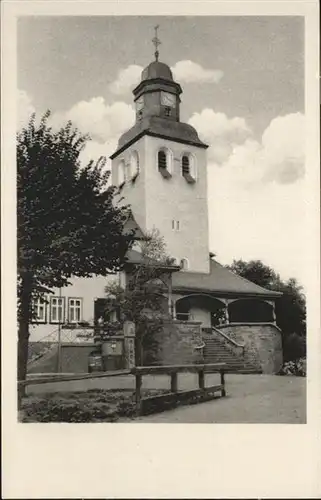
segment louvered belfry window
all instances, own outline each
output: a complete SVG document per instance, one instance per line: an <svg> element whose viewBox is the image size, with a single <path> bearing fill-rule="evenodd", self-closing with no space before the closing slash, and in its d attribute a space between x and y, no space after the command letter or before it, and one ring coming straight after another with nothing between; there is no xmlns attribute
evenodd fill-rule
<svg viewBox="0 0 321 500"><path fill-rule="evenodd" d="M190 173L190 161L188 156L186 155L185 154L182 158L182 174L185 175L189 175Z"/></svg>
<svg viewBox="0 0 321 500"><path fill-rule="evenodd" d="M161 169L167 169L167 162L166 153L162 150L158 152L158 168Z"/></svg>

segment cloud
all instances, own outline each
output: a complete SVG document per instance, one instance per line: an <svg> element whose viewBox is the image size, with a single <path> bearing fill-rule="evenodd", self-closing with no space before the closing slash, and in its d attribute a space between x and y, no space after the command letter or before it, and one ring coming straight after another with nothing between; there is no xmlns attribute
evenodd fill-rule
<svg viewBox="0 0 321 500"><path fill-rule="evenodd" d="M81 101L65 112L56 113L52 116L51 123L56 128L62 126L69 120L84 134L89 134L92 140L87 143L81 155L81 160L84 164L91 160L96 160L102 156L108 157L116 150L119 137L122 133L130 128L134 123L135 114L133 108L129 105L123 102L115 102L112 104L107 104L103 97L95 97L87 101ZM108 169L110 165L109 159L107 165Z"/></svg>
<svg viewBox="0 0 321 500"><path fill-rule="evenodd" d="M114 81L109 85L109 89L113 94L120 95L125 94L137 85L140 81L141 75L142 70L143 72L143 67L136 65L131 65L126 68L121 70L120 70L115 81Z"/></svg>
<svg viewBox="0 0 321 500"><path fill-rule="evenodd" d="M300 113L296 113L278 117L271 121L269 126L262 135L262 146L264 153L264 160L267 166L265 177L265 181L275 181L284 184L292 183L304 176L304 152L305 148L304 133L304 116Z"/></svg>
<svg viewBox="0 0 321 500"><path fill-rule="evenodd" d="M57 125L69 120L84 134L89 134L93 139L104 142L112 136L119 135L125 130L133 126L135 114L132 106L122 102L115 102L109 105L105 101L103 97L95 97L88 101L81 101L65 112L53 115L52 121Z"/></svg>
<svg viewBox="0 0 321 500"><path fill-rule="evenodd" d="M190 119L189 122L198 132L203 141L209 144L208 158L220 165L226 161L232 153L234 145L243 144L246 139L253 134L243 118L237 117L229 118L223 113L218 113L211 109L206 108L199 113L194 113Z"/></svg>
<svg viewBox="0 0 321 500"><path fill-rule="evenodd" d="M223 72L221 70L207 69L204 68L200 65L190 60L183 60L178 62L171 68L175 79L180 82L193 83L218 83L223 76Z"/></svg>
<svg viewBox="0 0 321 500"><path fill-rule="evenodd" d="M253 138L253 133L243 118L237 117L229 118L223 113L217 113L211 109L204 109L199 113L195 113L188 122L197 129L201 138L210 146L208 152L208 159L218 166L233 171L234 179L248 186L254 186L258 183L265 183L274 182L282 184L290 184L304 176L304 117L300 112L274 118L264 132L260 141Z"/></svg>
<svg viewBox="0 0 321 500"><path fill-rule="evenodd" d="M35 111L35 109L32 103L32 100L25 90L18 90L17 95L17 128L18 130L22 127L26 125L30 117Z"/></svg>
<svg viewBox="0 0 321 500"><path fill-rule="evenodd" d="M211 110L206 110L194 115L190 121L198 130L201 137L211 145L208 166L208 186L210 225L210 243L211 249L222 263L230 263L234 259L260 259L280 273L283 278L297 277L302 284L306 283L306 247L307 207L304 174L304 116L298 113L277 117L271 121L259 140L255 139L245 121L239 118L231 118Z"/></svg>
<svg viewBox="0 0 321 500"><path fill-rule="evenodd" d="M189 60L178 61L171 69L174 77L178 82L187 83L218 83L221 79L224 73L220 70L206 69L197 63ZM126 94L134 88L141 81L141 74L144 68L138 65L129 65L129 66L119 71L117 77L108 87L111 92L116 95L122 95Z"/></svg>

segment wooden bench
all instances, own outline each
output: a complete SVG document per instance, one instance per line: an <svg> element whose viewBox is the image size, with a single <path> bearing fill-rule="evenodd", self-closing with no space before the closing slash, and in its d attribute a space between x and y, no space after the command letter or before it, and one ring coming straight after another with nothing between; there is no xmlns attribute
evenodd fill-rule
<svg viewBox="0 0 321 500"><path fill-rule="evenodd" d="M130 371L135 377L135 392L136 410L137 414L143 414L144 402L152 401L156 402L166 398L168 402L173 401L186 400L196 395L207 396L207 399L213 399L216 392L221 392L221 397L226 397L225 382L225 363L216 363L212 364L179 365L151 366L137 366ZM168 375L170 378L170 393L142 398L142 381L144 375ZM198 373L198 389L194 389L186 391L178 391L178 373ZM206 387L205 382L205 375L209 373L216 373L220 373L220 384L213 386Z"/></svg>

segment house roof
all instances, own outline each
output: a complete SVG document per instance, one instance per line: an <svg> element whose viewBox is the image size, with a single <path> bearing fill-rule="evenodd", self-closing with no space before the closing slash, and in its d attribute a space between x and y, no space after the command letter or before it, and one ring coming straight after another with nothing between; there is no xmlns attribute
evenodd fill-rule
<svg viewBox="0 0 321 500"><path fill-rule="evenodd" d="M181 272L173 274L172 281L173 291L191 291L212 293L216 295L253 296L257 296L275 298L282 295L281 293L265 289L241 277L223 266L213 259L210 260L210 273Z"/></svg>

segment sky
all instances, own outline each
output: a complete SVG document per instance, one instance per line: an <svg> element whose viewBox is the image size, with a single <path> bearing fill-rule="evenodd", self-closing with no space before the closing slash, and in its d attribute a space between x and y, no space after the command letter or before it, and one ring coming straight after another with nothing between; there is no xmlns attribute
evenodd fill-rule
<svg viewBox="0 0 321 500"><path fill-rule="evenodd" d="M305 282L305 229L306 225L304 111L304 19L300 17L210 16L203 17L147 16L48 17L20 17L18 25L18 123L21 127L34 110L39 116L47 109L51 110L53 123L61 124L70 119L82 131L93 137L83 154L83 161L103 155L108 156L116 149L118 137L134 123L132 88L140 81L141 70L153 60L153 27L159 23L160 59L171 67L175 78L182 86L181 120L194 126L208 145L208 190L210 233L210 249L222 264L231 263L233 259L260 259L279 273L283 279L295 276L303 286Z"/></svg>

